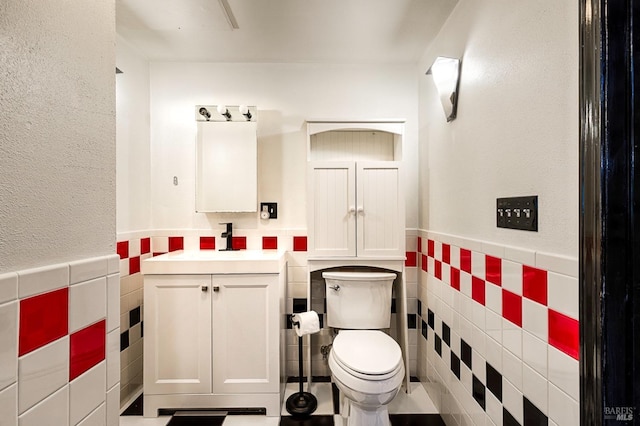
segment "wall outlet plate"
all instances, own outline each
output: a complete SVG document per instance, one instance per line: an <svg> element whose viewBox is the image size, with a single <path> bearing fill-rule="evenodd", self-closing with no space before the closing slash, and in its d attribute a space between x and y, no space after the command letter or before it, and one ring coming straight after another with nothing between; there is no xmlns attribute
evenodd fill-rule
<svg viewBox="0 0 640 426"><path fill-rule="evenodd" d="M265 211L265 207L269 214L269 219L277 219L277 203L273 202L261 202L260 205L260 212Z"/></svg>
<svg viewBox="0 0 640 426"><path fill-rule="evenodd" d="M496 223L498 228L505 228L538 232L538 196L524 196L518 197L498 198L496 205Z"/></svg>

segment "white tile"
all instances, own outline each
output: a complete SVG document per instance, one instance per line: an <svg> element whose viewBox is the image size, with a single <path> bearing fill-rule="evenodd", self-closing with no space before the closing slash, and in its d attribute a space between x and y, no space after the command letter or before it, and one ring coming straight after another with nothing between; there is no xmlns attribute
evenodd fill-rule
<svg viewBox="0 0 640 426"><path fill-rule="evenodd" d="M490 310L485 311L486 319L485 317L486 327L486 332L489 337L495 341L500 344L502 343L502 328L503 320L500 314L495 313Z"/></svg>
<svg viewBox="0 0 640 426"><path fill-rule="evenodd" d="M11 426L15 426L18 424L17 415L18 411L17 402L18 397L17 394L17 384L14 384L0 391L0 421L2 421L2 425Z"/></svg>
<svg viewBox="0 0 640 426"><path fill-rule="evenodd" d="M68 382L69 374L69 336L60 339L19 358L18 374L19 394L19 412L23 413L62 387Z"/></svg>
<svg viewBox="0 0 640 426"><path fill-rule="evenodd" d="M434 258L437 260L441 261L442 259L442 242L440 241L435 241L434 246Z"/></svg>
<svg viewBox="0 0 640 426"><path fill-rule="evenodd" d="M411 393L409 394L401 390L388 407L391 414L436 414L438 411L435 405L427 393L422 383L412 382L410 384Z"/></svg>
<svg viewBox="0 0 640 426"><path fill-rule="evenodd" d="M502 287L507 290L513 293L518 295L522 295L523 279L523 269L522 264L513 262L506 260L502 260Z"/></svg>
<svg viewBox="0 0 640 426"><path fill-rule="evenodd" d="M107 370L106 389L108 389L115 385L120 380L120 332L118 327L107 334L106 341L106 356Z"/></svg>
<svg viewBox="0 0 640 426"><path fill-rule="evenodd" d="M108 267L108 258L103 256L102 257L98 257L71 262L69 264L69 284L71 285L98 278L107 275Z"/></svg>
<svg viewBox="0 0 640 426"><path fill-rule="evenodd" d="M543 377L524 363L522 364L523 379L523 393L540 411L546 415L548 414L548 381Z"/></svg>
<svg viewBox="0 0 640 426"><path fill-rule="evenodd" d="M140 256L141 252L141 242L140 238L136 237L134 237L129 239L128 252L129 258Z"/></svg>
<svg viewBox="0 0 640 426"><path fill-rule="evenodd" d="M548 342L548 308L545 306L526 298L522 298L522 329L531 333L543 341Z"/></svg>
<svg viewBox="0 0 640 426"><path fill-rule="evenodd" d="M501 315L502 311L502 287L487 282L485 288L485 307Z"/></svg>
<svg viewBox="0 0 640 426"><path fill-rule="evenodd" d="M472 370L474 375L484 384L486 384L486 362L485 358L480 355L475 349L472 349Z"/></svg>
<svg viewBox="0 0 640 426"><path fill-rule="evenodd" d="M227 416L224 421L224 426L278 426L280 423L280 417L267 417L263 415L247 415L235 416ZM340 418L342 417L336 414L335 418ZM163 426L167 423L161 423ZM337 425L339 423L334 423Z"/></svg>
<svg viewBox="0 0 640 426"><path fill-rule="evenodd" d="M70 287L69 294L69 334L77 331L106 317L106 292L107 278L103 277L98 279L81 283Z"/></svg>
<svg viewBox="0 0 640 426"><path fill-rule="evenodd" d="M550 272L548 274L548 307L573 318L579 318L579 283L577 278Z"/></svg>
<svg viewBox="0 0 640 426"><path fill-rule="evenodd" d="M10 272L12 273L0 274L0 304L11 301L16 300L18 296L18 274L14 272Z"/></svg>
<svg viewBox="0 0 640 426"><path fill-rule="evenodd" d="M486 242L482 242L482 250L485 254L502 259L504 256L505 250L504 246Z"/></svg>
<svg viewBox="0 0 640 426"><path fill-rule="evenodd" d="M559 425L566 426L580 426L580 411L578 402L567 395L552 384L549 384L549 417Z"/></svg>
<svg viewBox="0 0 640 426"><path fill-rule="evenodd" d="M106 398L106 426L119 426L120 400L120 388L119 383L111 388L107 393Z"/></svg>
<svg viewBox="0 0 640 426"><path fill-rule="evenodd" d="M65 385L53 394L26 412L19 416L19 426L65 425L69 425L69 387Z"/></svg>
<svg viewBox="0 0 640 426"><path fill-rule="evenodd" d="M523 362L544 377L547 378L547 352L548 344L529 333L525 331L522 333L523 339Z"/></svg>
<svg viewBox="0 0 640 426"><path fill-rule="evenodd" d="M504 406L518 423L522 425L523 423L523 397L522 392L503 376L502 385L502 401Z"/></svg>
<svg viewBox="0 0 640 426"><path fill-rule="evenodd" d="M472 325L472 340L471 345L475 352L477 352L480 356L485 357L486 335L484 332L474 325Z"/></svg>
<svg viewBox="0 0 640 426"><path fill-rule="evenodd" d="M18 322L18 311L19 301L14 301L0 305L0 390L17 381L17 362Z"/></svg>
<svg viewBox="0 0 640 426"><path fill-rule="evenodd" d="M551 346L548 346L548 377L549 381L566 393L575 400L579 400L580 394L580 378L579 361L571 357Z"/></svg>
<svg viewBox="0 0 640 426"><path fill-rule="evenodd" d="M107 274L112 274L119 273L119 264L120 258L118 254L114 254L107 257Z"/></svg>
<svg viewBox="0 0 640 426"><path fill-rule="evenodd" d="M119 273L121 277L125 277L130 275L129 272L129 260L130 259L126 258L124 259L120 259L119 264Z"/></svg>
<svg viewBox="0 0 640 426"><path fill-rule="evenodd" d="M472 392L472 373L470 369L461 361L460 364L460 380L462 383L467 392L471 394Z"/></svg>
<svg viewBox="0 0 640 426"><path fill-rule="evenodd" d="M67 286L69 285L69 268L67 264L59 264L50 266L31 269L18 272L18 288L19 298L24 298L49 291Z"/></svg>
<svg viewBox="0 0 640 426"><path fill-rule="evenodd" d="M106 304L107 302L106 323L107 331L110 331L120 326L120 283L119 274L108 275L106 286L107 297Z"/></svg>
<svg viewBox="0 0 640 426"><path fill-rule="evenodd" d="M502 371L502 347L499 343L489 337L486 341L486 345L485 352L487 362L498 371Z"/></svg>
<svg viewBox="0 0 640 426"><path fill-rule="evenodd" d="M452 245L450 251L450 263L451 267L455 268L460 269L460 248Z"/></svg>
<svg viewBox="0 0 640 426"><path fill-rule="evenodd" d="M72 381L69 385L69 415L71 424L76 424L100 405L105 402L106 394L106 363L103 361Z"/></svg>
<svg viewBox="0 0 640 426"><path fill-rule="evenodd" d="M514 355L509 351L503 348L502 369L502 373L505 378L509 380L514 387L521 391L522 391L522 361Z"/></svg>
<svg viewBox="0 0 640 426"><path fill-rule="evenodd" d="M481 279L484 280L486 279L486 260L485 254L477 251L472 251L472 258L471 263L472 271L472 275Z"/></svg>
<svg viewBox="0 0 640 426"><path fill-rule="evenodd" d="M535 257L536 253L532 250L523 249L518 247L505 246L504 259L517 263L531 266L535 265Z"/></svg>
<svg viewBox="0 0 640 426"><path fill-rule="evenodd" d="M579 264L577 258L556 255L547 253L537 252L536 255L536 267L540 269L544 269L548 271L566 275L577 278L578 276L578 268Z"/></svg>
<svg viewBox="0 0 640 426"><path fill-rule="evenodd" d="M504 347L510 351L516 356L521 359L522 357L522 329L516 325L505 319L503 319L503 338L502 342Z"/></svg>
<svg viewBox="0 0 640 426"><path fill-rule="evenodd" d="M486 413L490 418L493 424L497 426L503 426L503 406L501 402L488 390L486 390L485 395L485 399Z"/></svg>
<svg viewBox="0 0 640 426"><path fill-rule="evenodd" d="M77 426L104 426L106 423L106 403L103 403L92 412L79 422Z"/></svg>

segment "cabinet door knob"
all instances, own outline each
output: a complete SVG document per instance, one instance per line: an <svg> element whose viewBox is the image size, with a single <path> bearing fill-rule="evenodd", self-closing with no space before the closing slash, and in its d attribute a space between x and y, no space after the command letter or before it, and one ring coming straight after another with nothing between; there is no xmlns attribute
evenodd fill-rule
<svg viewBox="0 0 640 426"><path fill-rule="evenodd" d="M364 208L363 206L359 206L357 209L357 211L359 214L363 214L364 212Z"/></svg>
<svg viewBox="0 0 640 426"><path fill-rule="evenodd" d="M214 292L219 292L220 288L219 286L214 286L213 289Z"/></svg>
<svg viewBox="0 0 640 426"><path fill-rule="evenodd" d="M207 292L208 290L208 286L201 286L202 293L203 292Z"/></svg>

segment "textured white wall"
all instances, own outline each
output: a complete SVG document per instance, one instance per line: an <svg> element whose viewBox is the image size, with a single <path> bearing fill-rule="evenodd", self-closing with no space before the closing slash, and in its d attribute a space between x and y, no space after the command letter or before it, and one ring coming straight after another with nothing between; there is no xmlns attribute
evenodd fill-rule
<svg viewBox="0 0 640 426"><path fill-rule="evenodd" d="M492 0L461 0L435 41L428 49L419 68L426 71L436 56L461 57L463 62L459 96L458 119L446 124L430 75L420 78L420 228L476 239L575 257L578 253L578 8L576 0L559 2L555 0L497 2ZM500 229L496 228L495 203L499 196L539 195L539 233Z"/></svg>
<svg viewBox="0 0 640 426"><path fill-rule="evenodd" d="M246 229L275 228L306 228L306 131L305 120L314 118L351 119L406 118L404 153L407 182L407 227L417 226L417 114L418 88L415 65L360 65L151 63L151 109L152 227L156 229L218 229L218 222L233 221L236 226ZM231 105L246 104L259 106L258 135L258 201L278 201L278 219L263 224L256 214L196 214L194 206L195 146L196 131L194 109L195 104L221 104ZM179 186L173 186L173 176L178 176Z"/></svg>
<svg viewBox="0 0 640 426"><path fill-rule="evenodd" d="M3 0L0 4L0 61L2 68L0 79L0 255L0 272L69 260L113 253L115 237L115 113L114 109L115 23L114 2L93 0L79 2L27 0Z"/></svg>
<svg viewBox="0 0 640 426"><path fill-rule="evenodd" d="M123 73L116 76L116 148L117 155L116 164L117 188L117 233L129 232L149 229L151 218L150 161L149 84L149 63L145 58L128 45L124 39L117 37L116 64Z"/></svg>

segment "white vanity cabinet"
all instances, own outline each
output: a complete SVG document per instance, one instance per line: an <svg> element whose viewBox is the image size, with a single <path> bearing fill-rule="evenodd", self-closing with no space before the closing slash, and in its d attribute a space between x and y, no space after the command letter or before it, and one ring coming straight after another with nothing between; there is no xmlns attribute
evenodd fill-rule
<svg viewBox="0 0 640 426"><path fill-rule="evenodd" d="M220 408L266 408L268 416L277 416L281 407L283 380L281 330L284 326L284 316L280 311L283 304L286 267L286 262L277 273L252 273L198 274L170 273L166 274L144 273L144 417L156 417L159 409ZM150 264L148 270L158 265Z"/></svg>

